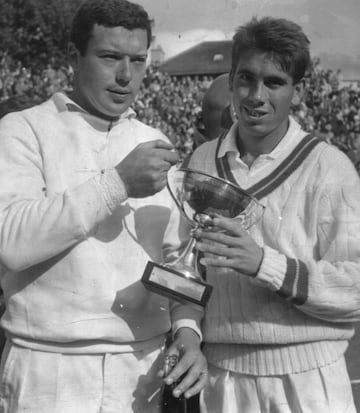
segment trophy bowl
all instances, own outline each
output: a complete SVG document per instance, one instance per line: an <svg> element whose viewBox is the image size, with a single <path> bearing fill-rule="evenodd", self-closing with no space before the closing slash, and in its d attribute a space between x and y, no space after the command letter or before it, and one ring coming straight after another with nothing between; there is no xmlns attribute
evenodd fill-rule
<svg viewBox="0 0 360 413"><path fill-rule="evenodd" d="M240 220L243 226L247 231L262 215L263 207L252 195L233 183L197 170L180 166L169 171L167 187L178 208L183 216L191 225L190 240L182 253L174 262L160 265L149 261L143 274L142 281L147 289L182 302L190 302L205 306L212 292L212 286L205 281L205 273L201 269L199 263L199 253L195 247L196 239L193 235L197 228L208 228L212 226L212 217L216 214L226 217Z"/></svg>

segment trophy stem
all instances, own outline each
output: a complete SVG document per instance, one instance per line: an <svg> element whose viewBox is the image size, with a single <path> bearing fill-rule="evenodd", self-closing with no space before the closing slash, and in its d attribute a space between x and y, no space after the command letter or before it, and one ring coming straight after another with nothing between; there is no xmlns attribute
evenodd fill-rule
<svg viewBox="0 0 360 413"><path fill-rule="evenodd" d="M196 240L192 235L186 247L179 257L172 263L166 265L166 267L179 271L187 278L202 280L202 278L198 270L198 252L195 246L196 244Z"/></svg>

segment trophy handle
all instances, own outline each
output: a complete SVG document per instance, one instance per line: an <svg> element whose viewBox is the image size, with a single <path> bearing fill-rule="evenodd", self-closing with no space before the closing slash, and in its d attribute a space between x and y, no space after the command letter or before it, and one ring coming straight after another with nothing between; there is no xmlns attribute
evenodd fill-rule
<svg viewBox="0 0 360 413"><path fill-rule="evenodd" d="M173 192L168 181L166 186L172 198L179 210L181 214L193 228L194 224L191 220L186 214L183 209L183 206L182 206Z"/></svg>

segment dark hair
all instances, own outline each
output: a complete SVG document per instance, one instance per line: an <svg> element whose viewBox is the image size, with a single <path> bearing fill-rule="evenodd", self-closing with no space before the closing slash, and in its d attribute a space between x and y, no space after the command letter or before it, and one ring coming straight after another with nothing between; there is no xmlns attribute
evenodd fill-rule
<svg viewBox="0 0 360 413"><path fill-rule="evenodd" d="M88 41L91 36L94 25L96 24L111 28L121 26L129 30L138 29L144 29L147 33L148 47L150 46L152 38L152 21L143 7L137 4L124 0L85 0L80 6L75 15L72 22L70 34L70 39L83 56L86 52Z"/></svg>
<svg viewBox="0 0 360 413"><path fill-rule="evenodd" d="M294 83L298 82L302 79L309 68L311 60L309 49L310 42L300 26L293 22L283 18L264 17L260 19L254 17L252 20L243 26L238 27L233 38L232 51L232 71L235 71L242 54L245 51L256 49L269 55L274 61L278 63L282 70L293 78Z"/></svg>

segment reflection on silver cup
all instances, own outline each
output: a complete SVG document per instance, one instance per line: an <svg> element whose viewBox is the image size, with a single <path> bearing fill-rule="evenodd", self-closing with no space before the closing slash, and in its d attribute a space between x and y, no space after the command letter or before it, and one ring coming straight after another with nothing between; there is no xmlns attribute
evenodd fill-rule
<svg viewBox="0 0 360 413"><path fill-rule="evenodd" d="M188 301L205 306L210 296L212 288L205 280L200 271L198 252L195 247L196 241L192 234L196 228L206 228L211 226L213 214L218 214L225 217L241 219L245 229L249 229L262 215L263 207L257 200L241 188L226 180L193 169L180 167L170 170L168 176L168 189L181 213L187 220L193 228L190 234L190 240L181 255L172 263L160 265L148 261L142 280L145 286L153 291L180 301Z"/></svg>

